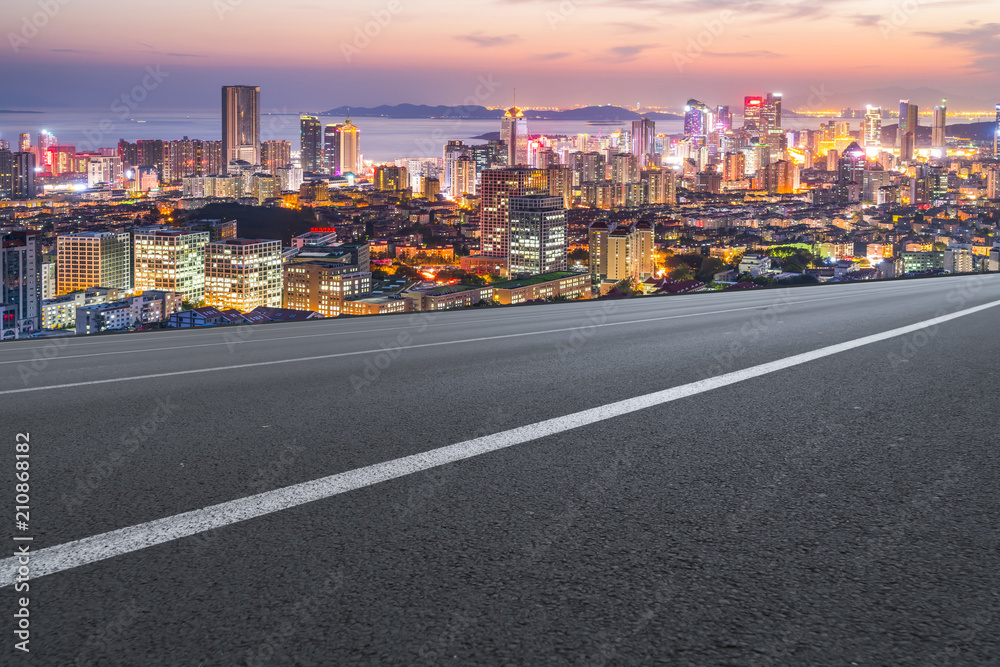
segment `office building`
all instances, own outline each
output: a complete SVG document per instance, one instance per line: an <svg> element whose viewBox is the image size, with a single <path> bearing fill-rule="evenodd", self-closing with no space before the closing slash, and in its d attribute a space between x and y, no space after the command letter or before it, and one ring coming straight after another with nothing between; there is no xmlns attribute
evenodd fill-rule
<svg viewBox="0 0 1000 667"><path fill-rule="evenodd" d="M205 247L210 239L209 231L193 231L155 227L133 229L134 287L138 292L157 290L182 293L184 301L194 304L202 303L205 295Z"/></svg>
<svg viewBox="0 0 1000 667"><path fill-rule="evenodd" d="M743 129L752 134L756 134L760 132L761 124L761 117L764 105L764 98L759 96L746 96L744 103L744 122Z"/></svg>
<svg viewBox="0 0 1000 667"><path fill-rule="evenodd" d="M384 165L375 168L374 177L374 185L377 190L384 191L395 191L407 189L409 186L409 179L406 167Z"/></svg>
<svg viewBox="0 0 1000 667"><path fill-rule="evenodd" d="M338 124L328 124L324 127L323 138L323 150L322 148L323 171L331 175L337 176L341 176L341 131L342 125Z"/></svg>
<svg viewBox="0 0 1000 667"><path fill-rule="evenodd" d="M527 120L524 116L523 111L517 107L513 107L507 110L501 124L501 141L506 145L507 153L507 165L513 167L528 166L528 135Z"/></svg>
<svg viewBox="0 0 1000 667"><path fill-rule="evenodd" d="M41 236L39 232L28 230L18 230L6 233L0 232L0 320L3 324L0 328L0 338L7 337L7 332L12 330L20 334L39 331L41 326Z"/></svg>
<svg viewBox="0 0 1000 667"><path fill-rule="evenodd" d="M340 170L338 175L345 176L351 174L359 177L362 172L362 162L360 148L360 130L349 117L340 127L339 133L340 137L339 148Z"/></svg>
<svg viewBox="0 0 1000 667"><path fill-rule="evenodd" d="M281 242L277 240L243 239L229 239L205 244L205 303L223 310L235 309L245 313L261 306L280 308L282 304L282 275Z"/></svg>
<svg viewBox="0 0 1000 667"><path fill-rule="evenodd" d="M15 200L35 199L36 195L36 155L32 152L19 152L10 154L10 160L9 181L0 174L0 191L7 192L10 199ZM4 158L0 158L1 163Z"/></svg>
<svg viewBox="0 0 1000 667"><path fill-rule="evenodd" d="M881 107L869 105L867 107L863 128L863 142L865 147L873 147L881 145L882 137L882 111Z"/></svg>
<svg viewBox="0 0 1000 667"><path fill-rule="evenodd" d="M300 164L305 173L321 173L323 169L323 140L320 121L315 116L301 115L300 120Z"/></svg>
<svg viewBox="0 0 1000 667"><path fill-rule="evenodd" d="M648 118L644 118L632 122L631 140L631 153L638 158L640 167L645 167L649 156L656 153L656 140L655 121Z"/></svg>
<svg viewBox="0 0 1000 667"><path fill-rule="evenodd" d="M57 294L59 295L95 287L104 287L127 291L132 289L131 237L129 233L120 232L79 232L59 235L57 239Z"/></svg>
<svg viewBox="0 0 1000 667"><path fill-rule="evenodd" d="M88 188L96 188L101 186L113 188L122 188L124 183L121 159L116 156L96 156L88 159L87 165L88 181Z"/></svg>
<svg viewBox="0 0 1000 667"><path fill-rule="evenodd" d="M464 195L476 195L477 191L476 184L476 163L470 155L466 154L455 159L452 166L451 183L451 194L452 198L457 200Z"/></svg>
<svg viewBox="0 0 1000 667"><path fill-rule="evenodd" d="M782 127L782 93L767 93L763 101L763 105L761 113L760 128L761 134L770 134L780 132Z"/></svg>
<svg viewBox="0 0 1000 667"><path fill-rule="evenodd" d="M261 143L261 169L268 174L277 175L279 169L287 167L291 162L291 145L289 141L283 140L268 140Z"/></svg>
<svg viewBox="0 0 1000 667"><path fill-rule="evenodd" d="M941 105L934 107L933 112L932 139L931 148L946 153L947 144L946 137L947 111L946 100L944 100Z"/></svg>
<svg viewBox="0 0 1000 667"><path fill-rule="evenodd" d="M525 275L537 275L567 269L567 218L562 197L554 197L546 194L511 197L508 203L509 237L509 272L511 276Z"/></svg>
<svg viewBox="0 0 1000 667"><path fill-rule="evenodd" d="M222 91L222 147L224 166L228 172L230 163L241 161L253 165L260 165L260 86L223 86Z"/></svg>
<svg viewBox="0 0 1000 667"><path fill-rule="evenodd" d="M548 194L548 175L546 170L523 168L502 168L483 171L480 195L481 199L480 228L481 233L480 246L480 255L500 259L507 259L509 250L508 202L511 197Z"/></svg>
<svg viewBox="0 0 1000 667"><path fill-rule="evenodd" d="M918 107L907 100L901 100L899 108L899 120L897 134L896 146L899 151L900 160L904 162L912 161L916 144L918 121Z"/></svg>

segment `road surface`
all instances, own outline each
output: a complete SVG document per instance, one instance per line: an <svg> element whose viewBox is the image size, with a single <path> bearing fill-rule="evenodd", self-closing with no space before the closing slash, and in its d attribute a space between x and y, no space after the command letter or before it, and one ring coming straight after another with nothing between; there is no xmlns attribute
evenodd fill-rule
<svg viewBox="0 0 1000 667"><path fill-rule="evenodd" d="M1000 275L439 313L0 344L0 401L12 481L16 433L30 434L30 527L18 532L9 488L10 536L31 536L30 657L33 664L169 665L427 664L956 665L989 663L1000 653L1000 462L996 390L1000 373ZM5 652L15 660L16 563L8 556L2 569Z"/></svg>

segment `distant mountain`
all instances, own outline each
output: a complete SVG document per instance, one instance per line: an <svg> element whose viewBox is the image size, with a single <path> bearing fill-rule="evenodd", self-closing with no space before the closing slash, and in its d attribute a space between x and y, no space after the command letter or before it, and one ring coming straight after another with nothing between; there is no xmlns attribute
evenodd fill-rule
<svg viewBox="0 0 1000 667"><path fill-rule="evenodd" d="M987 142L992 141L998 125L994 122L971 123L948 125L946 129L946 136ZM898 124L882 126L883 143L895 143L898 130ZM929 142L932 137L932 128L927 125L918 126L917 139L923 143Z"/></svg>
<svg viewBox="0 0 1000 667"><path fill-rule="evenodd" d="M386 105L370 108L340 107L323 112L319 115L341 117L377 117L403 119L457 118L478 119L501 119L506 111L499 109L490 109L480 106L436 106L404 104L390 106ZM653 120L681 120L683 116L661 113L640 114L618 106L594 106L560 111L525 109L524 114L528 120L563 120L605 122L625 122L647 117Z"/></svg>

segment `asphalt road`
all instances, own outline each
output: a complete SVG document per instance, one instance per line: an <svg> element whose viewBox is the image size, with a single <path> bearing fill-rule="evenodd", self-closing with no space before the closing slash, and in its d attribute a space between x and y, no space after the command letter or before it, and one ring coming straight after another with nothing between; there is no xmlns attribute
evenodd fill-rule
<svg viewBox="0 0 1000 667"><path fill-rule="evenodd" d="M0 407L5 441L30 432L31 520L27 534L13 530L13 491L7 490L12 535L32 535L33 567L47 568L43 549L64 545L70 557L30 581L31 654L13 649L18 594L9 586L0 591L4 665L258 665L416 664L939 665L995 664L1000 654L1000 456L996 393L1000 374L1000 306L987 308L884 340L809 353L1000 301L1000 275L518 308L0 344ZM349 491L269 513L247 497L370 466L477 439L493 442L519 443L381 480L365 477ZM91 547L75 541L165 518L169 530L178 515L234 500L252 516L158 543L151 528L113 555L75 566L71 560ZM679 387L683 393L619 415L617 402ZM14 444L7 445L0 469L14 471Z"/></svg>

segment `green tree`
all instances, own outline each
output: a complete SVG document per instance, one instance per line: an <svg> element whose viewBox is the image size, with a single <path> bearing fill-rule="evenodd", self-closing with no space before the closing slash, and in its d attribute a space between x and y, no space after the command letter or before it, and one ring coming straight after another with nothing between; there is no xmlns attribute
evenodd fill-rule
<svg viewBox="0 0 1000 667"><path fill-rule="evenodd" d="M725 264L719 259L715 257L707 257L702 263L701 267L697 272L696 277L699 281L707 283L714 279L715 274L725 269Z"/></svg>

